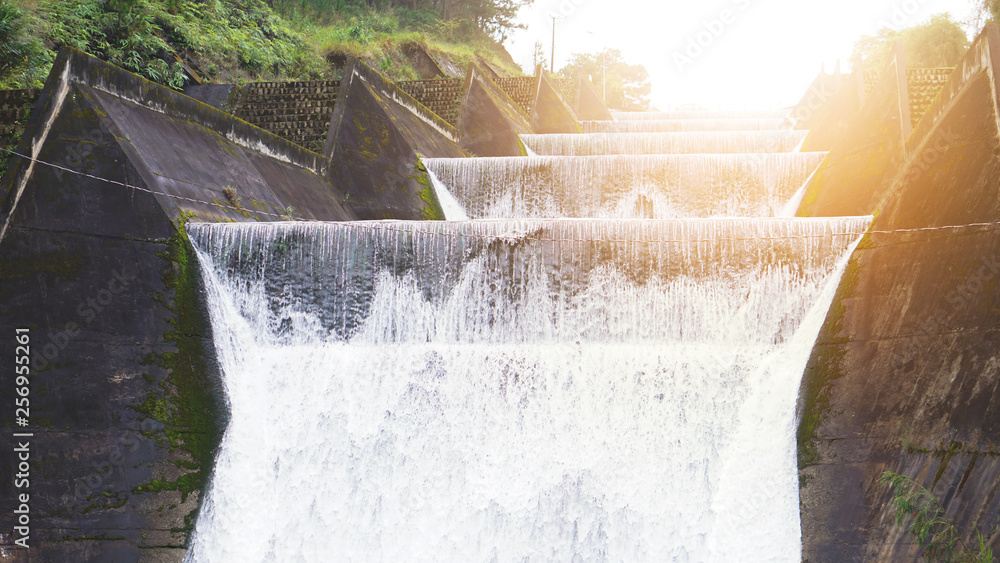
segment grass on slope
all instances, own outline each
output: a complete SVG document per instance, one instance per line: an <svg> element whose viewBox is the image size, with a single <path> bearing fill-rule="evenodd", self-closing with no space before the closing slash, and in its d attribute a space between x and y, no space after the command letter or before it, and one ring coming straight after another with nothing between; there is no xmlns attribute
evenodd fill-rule
<svg viewBox="0 0 1000 563"><path fill-rule="evenodd" d="M302 80L332 78L336 72L325 58L330 53L361 57L394 80L419 78L402 54L402 46L415 42L438 52L462 67L479 56L515 75L521 70L503 58L489 39L477 36L460 22L440 20L431 10L376 11L351 5L326 13L302 10L299 2L274 0L275 10L262 0L0 0L16 6L20 14L22 40L29 44L21 66L6 77L0 76L0 89L41 86L60 46L69 45L157 82L179 89L187 80L181 58L206 82L235 83L263 80Z"/></svg>

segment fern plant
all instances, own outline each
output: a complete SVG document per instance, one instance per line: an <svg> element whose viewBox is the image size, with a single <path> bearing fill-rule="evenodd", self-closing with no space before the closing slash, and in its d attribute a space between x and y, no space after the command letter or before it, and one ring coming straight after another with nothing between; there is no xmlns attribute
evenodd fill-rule
<svg viewBox="0 0 1000 563"><path fill-rule="evenodd" d="M929 561L990 563L994 561L992 550L989 544L989 536L984 536L976 529L976 543L970 546L962 537L954 523L947 517L944 508L932 493L911 478L891 471L885 471L879 478L879 483L890 487L893 493L893 504L895 508L895 522L899 525L916 540L922 551L922 556Z"/></svg>

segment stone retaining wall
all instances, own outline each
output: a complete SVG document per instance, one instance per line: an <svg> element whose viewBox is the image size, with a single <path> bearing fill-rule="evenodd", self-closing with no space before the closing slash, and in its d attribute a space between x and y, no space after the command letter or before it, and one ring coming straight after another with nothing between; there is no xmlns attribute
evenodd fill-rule
<svg viewBox="0 0 1000 563"><path fill-rule="evenodd" d="M505 91L529 116L532 112L537 88L537 77L513 77L511 78L500 78L495 81L499 87Z"/></svg>
<svg viewBox="0 0 1000 563"><path fill-rule="evenodd" d="M939 92L948 81L953 69L949 68L910 68L906 70L910 109L911 124L915 127L931 105ZM879 78L879 72L867 72L865 76L865 87L866 95L872 92Z"/></svg>
<svg viewBox="0 0 1000 563"><path fill-rule="evenodd" d="M459 109L463 92L464 79L439 79L435 80L403 81L396 83L401 89L453 126L457 125Z"/></svg>
<svg viewBox="0 0 1000 563"><path fill-rule="evenodd" d="M304 81L300 82L260 82L247 85L242 102L234 115L252 124L315 152L322 153L325 143L340 81Z"/></svg>

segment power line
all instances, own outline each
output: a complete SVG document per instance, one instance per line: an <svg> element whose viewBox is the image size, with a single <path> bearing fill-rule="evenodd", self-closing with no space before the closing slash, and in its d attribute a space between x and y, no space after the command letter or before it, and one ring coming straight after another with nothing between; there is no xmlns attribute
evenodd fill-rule
<svg viewBox="0 0 1000 563"><path fill-rule="evenodd" d="M246 209L213 201L209 201L157 191L71 169L63 166L27 156L12 150L0 148L3 151L27 160L45 165L74 174L96 180L155 195L160 195L180 200L233 210L242 213L246 212L299 222L343 225L349 228L367 230L379 230L460 238L469 238L530 240L540 242L596 242L646 244L669 243L686 243L775 240L816 238L828 238L842 236L858 236L863 233L850 232L766 237L735 237L708 239L647 240L616 239L562 239L498 234L494 235L434 232L428 230L395 228L387 224L380 224L357 221L336 222L299 218L288 215ZM889 234L951 230L979 227L1000 227L1000 222L980 222L957 225L886 230L869 230L867 234ZM206 189L213 188L188 181L173 179ZM159 173L154 173L160 176L168 177Z"/></svg>
<svg viewBox="0 0 1000 563"><path fill-rule="evenodd" d="M160 195L176 199L218 207L231 209L241 213L246 212L285 219L289 219L290 215L284 215L255 210L250 210L213 201L208 201L152 190L138 186L134 186L127 183L97 176L38 159L30 157L9 149L0 148L3 151L30 161L49 166L53 168L92 179L156 195ZM178 181L206 189L212 188L184 180L169 178L173 180ZM159 176L170 178L160 173L153 173Z"/></svg>

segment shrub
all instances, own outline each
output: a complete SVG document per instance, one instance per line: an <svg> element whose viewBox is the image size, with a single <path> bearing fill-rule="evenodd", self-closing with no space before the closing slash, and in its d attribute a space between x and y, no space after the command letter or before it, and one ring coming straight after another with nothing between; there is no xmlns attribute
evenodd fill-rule
<svg viewBox="0 0 1000 563"><path fill-rule="evenodd" d="M52 59L37 38L28 38L26 31L27 22L22 11L7 0L0 0L0 88L23 88L40 86L46 75Z"/></svg>

